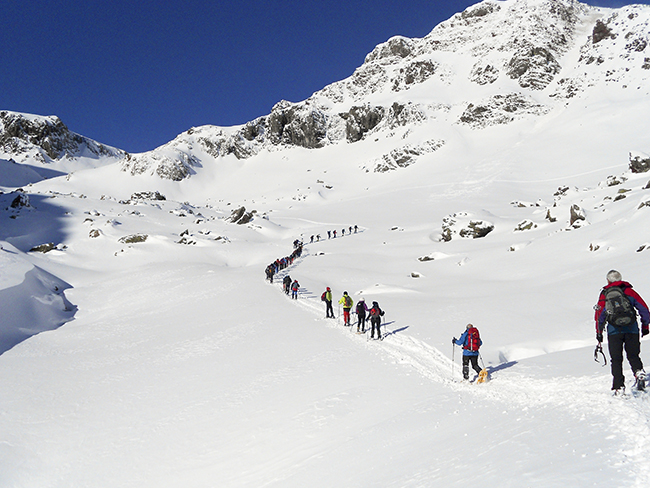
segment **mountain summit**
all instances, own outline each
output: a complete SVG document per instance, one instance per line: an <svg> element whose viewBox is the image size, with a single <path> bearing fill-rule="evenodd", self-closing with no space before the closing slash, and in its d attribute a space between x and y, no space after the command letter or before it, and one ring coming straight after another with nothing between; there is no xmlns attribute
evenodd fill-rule
<svg viewBox="0 0 650 488"><path fill-rule="evenodd" d="M437 25L425 38L415 39L398 36L380 44L367 55L364 62L350 77L325 87L302 102L279 101L268 114L241 126L229 127L204 126L190 129L172 141L152 151L134 155L112 149L68 132L57 118L39 118L2 112L0 131L0 146L5 157L15 159L18 154L33 154L35 160L45 164L64 158L77 158L82 154L106 157L111 161L120 160L124 171L134 174L150 174L177 181L187 178L200 168L224 157L247 159L265 150L274 151L292 147L316 149L335 144L354 143L371 137L383 139L417 126L430 126L430 139L414 141L410 134L395 139L390 149L367 165L374 171L386 171L410 165L421 155L431 153L448 143L440 126L452 127L462 125L478 130L527 118L556 117L558 110L605 90L629 89L631 97L646 96L644 89L650 80L650 54L647 49L650 29L650 7L637 5L614 9L592 7L573 0L485 0Z"/></svg>

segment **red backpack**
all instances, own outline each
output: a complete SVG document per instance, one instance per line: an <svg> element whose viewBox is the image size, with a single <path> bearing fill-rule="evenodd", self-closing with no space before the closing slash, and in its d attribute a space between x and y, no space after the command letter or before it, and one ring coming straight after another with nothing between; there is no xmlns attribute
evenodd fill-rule
<svg viewBox="0 0 650 488"><path fill-rule="evenodd" d="M481 343L478 328L472 327L467 330L468 335L467 336L467 343L464 348L470 351L474 352L478 351Z"/></svg>

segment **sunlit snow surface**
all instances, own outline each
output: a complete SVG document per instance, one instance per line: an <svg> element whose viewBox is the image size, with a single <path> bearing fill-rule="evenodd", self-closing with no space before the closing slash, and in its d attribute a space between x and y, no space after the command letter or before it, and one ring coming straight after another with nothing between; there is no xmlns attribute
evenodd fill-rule
<svg viewBox="0 0 650 488"><path fill-rule="evenodd" d="M598 83L571 100L548 100L552 88L532 95L550 106L550 112L479 130L456 122L463 107L444 80L432 80L431 103L449 103L448 118L377 132L354 144L338 143L316 150L277 147L245 160L206 157L193 176L178 183L147 175L131 176L118 162L40 181L31 172L6 164L4 176L20 180L30 205L12 209L15 184L0 179L0 302L2 309L0 372L0 487L444 487L470 484L486 487L647 486L650 481L650 405L646 396L612 397L610 369L594 361L593 307L608 270L615 268L649 301L648 258L650 254L650 173L633 174L628 171L629 152L648 154L649 85L642 78ZM371 341L325 316L320 294L329 285L337 302L345 290L356 300L377 301L385 311L384 341ZM491 372L491 382L481 385L461 383L460 350L451 344L471 321L483 337L482 360ZM383 173L371 169L392 148L442 139L446 143L408 167ZM460 226L473 220L494 225L487 237L441 239L445 218ZM271 284L263 280L266 265L290 253L296 238L306 241L304 254ZM301 283L300 299L292 301L281 292L281 279L286 272ZM240 205L257 212L251 224L237 225L227 220ZM469 98L506 87L500 84L455 94ZM158 190L167 200L133 199L133 193ZM572 205L577 206L586 219L570 225ZM29 252L34 246L52 242L56 247L47 253ZM577 60L583 37L564 56ZM133 235L148 236L144 242L121 242ZM600 15L591 11L584 35ZM396 95L387 89L372 102ZM650 363L645 339L641 358ZM337 239L327 239L327 230L337 229Z"/></svg>

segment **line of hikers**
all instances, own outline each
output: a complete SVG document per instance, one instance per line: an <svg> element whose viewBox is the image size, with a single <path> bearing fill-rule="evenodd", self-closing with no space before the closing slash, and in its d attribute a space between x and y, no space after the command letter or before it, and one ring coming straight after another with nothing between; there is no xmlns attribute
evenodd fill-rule
<svg viewBox="0 0 650 488"><path fill-rule="evenodd" d="M372 307L369 309L363 296L356 305L357 323L357 333L366 333L366 322L369 318L371 325L370 331L371 333L370 339L374 339L375 331L377 335L377 339L381 339L381 318L385 313L380 307L377 301L372 301ZM351 311L354 305L354 301L345 290L342 297L338 302L343 308L343 314L344 326L351 326ZM334 314L332 303L333 299L331 288L328 286L321 296L321 300L325 302L326 306L326 318L336 318Z"/></svg>
<svg viewBox="0 0 650 488"><path fill-rule="evenodd" d="M613 380L612 389L615 394L625 394L625 378L623 374L623 353L625 352L635 379L634 387L639 390L645 390L647 378L640 356L640 337L650 334L650 311L644 300L632 288L631 284L622 280L621 273L612 269L607 275L607 285L602 289L595 309L596 337L598 343L594 356L596 362L599 353L603 355L602 346L605 330L607 334ZM468 380L470 363L478 375L478 382L487 381L487 370L478 366L479 352L482 342L477 328L469 323L460 338L452 337L452 344L463 347L463 378ZM372 307L368 309L363 296L356 305L357 323L357 333L365 333L367 319L371 322L371 338L381 339L381 318L384 314L377 301L372 301ZM302 254L303 242L295 240L293 253L288 257L277 260L266 268L267 279L273 284L273 276L280 270L285 268ZM351 327L351 312L354 305L354 301L345 290L338 304L343 306L343 320L345 326ZM284 292L293 299L298 299L299 283L287 274L283 280ZM326 303L326 318L335 318L333 307L333 297L331 288L327 287L320 297ZM641 328L637 321L637 314L640 319Z"/></svg>
<svg viewBox="0 0 650 488"><path fill-rule="evenodd" d="M350 235L358 233L358 226L354 225L353 227L351 226L348 227L348 234ZM335 238L337 237L337 230L327 230L328 239ZM315 235L311 235L310 239L310 243L313 243L316 238L316 242L318 242L322 239L320 233ZM342 228L341 232L341 236L346 236L346 229Z"/></svg>
<svg viewBox="0 0 650 488"><path fill-rule="evenodd" d="M294 250L289 256L282 258L277 259L276 261L267 266L265 270L266 278L272 284L275 274L293 264L294 260L301 256L303 251L303 242L296 240L294 243Z"/></svg>

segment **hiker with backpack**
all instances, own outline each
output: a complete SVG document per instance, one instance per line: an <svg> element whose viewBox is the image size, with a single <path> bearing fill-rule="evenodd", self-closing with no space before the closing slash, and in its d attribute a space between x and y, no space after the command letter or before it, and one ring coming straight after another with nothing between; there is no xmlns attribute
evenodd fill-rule
<svg viewBox="0 0 650 488"><path fill-rule="evenodd" d="M371 323L371 334L370 338L374 340L375 329L377 333L377 339L381 339L380 327L381 325L381 318L384 314L384 312L379 306L377 300L372 302L373 307L369 310L369 314Z"/></svg>
<svg viewBox="0 0 650 488"><path fill-rule="evenodd" d="M291 286L292 295L291 298L293 299L297 299L298 297L298 291L300 286L297 280L294 280Z"/></svg>
<svg viewBox="0 0 650 488"><path fill-rule="evenodd" d="M478 329L471 324L467 324L466 329L458 339L452 337L452 344L460 346L463 348L462 370L464 379L469 381L469 362L478 375L483 370L478 366L479 349L482 343Z"/></svg>
<svg viewBox="0 0 650 488"><path fill-rule="evenodd" d="M595 309L596 337L600 347L603 340L603 333L607 324L607 332L611 369L613 380L612 389L615 395L623 394L625 390L625 378L623 372L623 349L636 379L636 388L640 390L645 389L646 377L640 357L640 347L639 328L637 320L637 311L640 317L641 325L641 336L649 334L650 313L648 307L642 298L633 289L631 284L622 280L621 273L615 270L610 270L606 277L608 284L602 289Z"/></svg>
<svg viewBox="0 0 650 488"><path fill-rule="evenodd" d="M369 310L365 302L364 298L361 298L357 304L356 308L357 318L358 316L357 332L365 333L365 328L366 314Z"/></svg>
<svg viewBox="0 0 650 488"><path fill-rule="evenodd" d="M349 327L350 323L350 311L354 303L352 298L348 294L345 290L342 297L338 303L343 305L343 309L344 325Z"/></svg>
<svg viewBox="0 0 650 488"><path fill-rule="evenodd" d="M330 287L327 287L325 292L321 295L321 300L325 302L326 304L326 318L335 318L332 305L332 298L333 300L332 293Z"/></svg>
<svg viewBox="0 0 650 488"><path fill-rule="evenodd" d="M283 280L283 283L285 294L289 295L290 293L290 289L292 281L290 275L286 275Z"/></svg>

